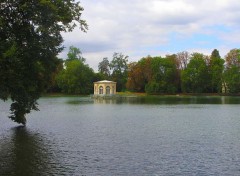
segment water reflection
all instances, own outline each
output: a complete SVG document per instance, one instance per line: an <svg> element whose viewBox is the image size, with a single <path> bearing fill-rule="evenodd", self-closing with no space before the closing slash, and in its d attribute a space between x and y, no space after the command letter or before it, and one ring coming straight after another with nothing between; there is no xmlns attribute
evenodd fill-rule
<svg viewBox="0 0 240 176"><path fill-rule="evenodd" d="M16 175L20 176L35 175L48 175L54 172L51 166L51 162L49 158L52 158L51 154L48 150L46 143L44 139L39 133L35 133L22 126L11 129L12 133L5 137L1 137L0 146L0 176L9 176Z"/></svg>
<svg viewBox="0 0 240 176"><path fill-rule="evenodd" d="M163 105L170 104L168 105L174 104L172 105L179 104L240 104L240 97L217 96L144 96L140 97L130 96L123 97L119 96L121 97L117 97L110 99L104 98L100 98L94 99L94 103L107 104L123 104L121 103L127 104L157 104L161 105L162 103Z"/></svg>
<svg viewBox="0 0 240 176"><path fill-rule="evenodd" d="M89 97L74 97L67 101L67 104L77 105L82 104L89 104L93 103L93 99L92 99Z"/></svg>

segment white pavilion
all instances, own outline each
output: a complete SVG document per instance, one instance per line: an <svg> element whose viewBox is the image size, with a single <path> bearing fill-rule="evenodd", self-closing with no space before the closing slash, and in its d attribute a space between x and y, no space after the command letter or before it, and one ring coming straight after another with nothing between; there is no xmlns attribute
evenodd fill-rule
<svg viewBox="0 0 240 176"><path fill-rule="evenodd" d="M94 95L115 95L116 93L116 82L105 80L102 81L94 82Z"/></svg>

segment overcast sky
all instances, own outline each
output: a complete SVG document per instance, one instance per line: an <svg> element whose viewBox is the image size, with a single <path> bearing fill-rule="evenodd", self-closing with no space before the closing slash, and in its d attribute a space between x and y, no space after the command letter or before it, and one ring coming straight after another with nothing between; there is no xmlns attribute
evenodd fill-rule
<svg viewBox="0 0 240 176"><path fill-rule="evenodd" d="M167 54L174 54L182 51L199 52L210 55L212 50L216 48L220 51L221 56L224 56L230 49L239 48L240 42L240 4L239 0L81 0L81 5L85 8L82 16L87 22L89 26L88 32L84 33L77 29L70 33L63 34L64 40L64 44L66 48L60 57L66 58L66 54L69 46L73 45L81 50L86 60L90 67L97 71L98 63L105 57L111 58L114 52L120 52L125 55L129 55L129 61L137 61L148 55L155 56L164 56Z"/></svg>

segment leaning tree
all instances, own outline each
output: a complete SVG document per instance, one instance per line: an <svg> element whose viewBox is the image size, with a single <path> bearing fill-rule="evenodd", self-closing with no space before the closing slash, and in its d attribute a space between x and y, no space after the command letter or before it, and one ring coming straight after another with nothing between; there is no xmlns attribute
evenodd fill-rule
<svg viewBox="0 0 240 176"><path fill-rule="evenodd" d="M0 5L0 99L4 100L11 99L12 103L10 109L11 113L10 118L14 121L18 123L26 124L26 120L25 115L32 110L38 110L37 105L37 101L41 95L48 86L52 74L55 70L58 62L56 57L63 49L62 43L63 39L61 32L67 32L72 31L75 27L79 27L82 31L86 32L87 28L87 24L81 17L83 9L80 5L80 3L73 0L19 0L1 0Z"/></svg>

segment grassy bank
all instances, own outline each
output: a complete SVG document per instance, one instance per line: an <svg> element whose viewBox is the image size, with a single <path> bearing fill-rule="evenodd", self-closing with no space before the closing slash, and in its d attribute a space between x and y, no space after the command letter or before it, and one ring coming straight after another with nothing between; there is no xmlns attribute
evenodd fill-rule
<svg viewBox="0 0 240 176"><path fill-rule="evenodd" d="M80 97L86 96L90 96L88 95L75 94L71 94L59 93L46 93L41 95L43 96L41 97L77 97L80 96L78 97L82 96Z"/></svg>

